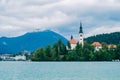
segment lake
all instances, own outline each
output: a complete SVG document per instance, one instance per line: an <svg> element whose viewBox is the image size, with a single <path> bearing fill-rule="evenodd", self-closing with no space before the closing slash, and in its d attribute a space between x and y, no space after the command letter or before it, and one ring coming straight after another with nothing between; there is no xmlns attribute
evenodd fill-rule
<svg viewBox="0 0 120 80"><path fill-rule="evenodd" d="M4 61L6 62L0 62L0 80L120 80L120 62L16 62L12 61L10 62Z"/></svg>

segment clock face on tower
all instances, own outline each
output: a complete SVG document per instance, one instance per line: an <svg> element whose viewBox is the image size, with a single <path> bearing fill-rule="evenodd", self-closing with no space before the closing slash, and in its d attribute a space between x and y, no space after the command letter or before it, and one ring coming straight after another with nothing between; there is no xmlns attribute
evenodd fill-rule
<svg viewBox="0 0 120 80"><path fill-rule="evenodd" d="M79 36L82 37L82 35Z"/></svg>

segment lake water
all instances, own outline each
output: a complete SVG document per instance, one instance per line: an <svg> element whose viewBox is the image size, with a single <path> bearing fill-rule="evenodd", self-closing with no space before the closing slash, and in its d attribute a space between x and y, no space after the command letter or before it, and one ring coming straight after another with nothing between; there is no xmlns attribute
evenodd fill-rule
<svg viewBox="0 0 120 80"><path fill-rule="evenodd" d="M0 62L0 80L120 80L120 62Z"/></svg>

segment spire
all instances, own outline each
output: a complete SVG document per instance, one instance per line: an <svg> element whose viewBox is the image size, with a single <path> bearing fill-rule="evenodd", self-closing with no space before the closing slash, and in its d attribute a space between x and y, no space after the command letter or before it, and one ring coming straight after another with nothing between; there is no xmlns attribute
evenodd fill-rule
<svg viewBox="0 0 120 80"><path fill-rule="evenodd" d="M83 33L82 27L82 23L80 21L80 28L79 33Z"/></svg>
<svg viewBox="0 0 120 80"><path fill-rule="evenodd" d="M72 41L73 37L71 34L71 39Z"/></svg>

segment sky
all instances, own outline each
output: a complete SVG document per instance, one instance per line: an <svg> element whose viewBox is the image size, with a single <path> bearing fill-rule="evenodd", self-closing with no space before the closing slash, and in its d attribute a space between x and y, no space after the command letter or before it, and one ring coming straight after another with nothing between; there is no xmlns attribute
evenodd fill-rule
<svg viewBox="0 0 120 80"><path fill-rule="evenodd" d="M80 22L82 22L84 34L84 37L92 36L98 34L107 33L116 32L120 31L120 0L0 0L0 37L4 36L9 37L13 37L22 35L28 32L36 31L51 30L61 34L62 35L68 39L70 39L71 34L72 35L77 39L79 31Z"/></svg>

